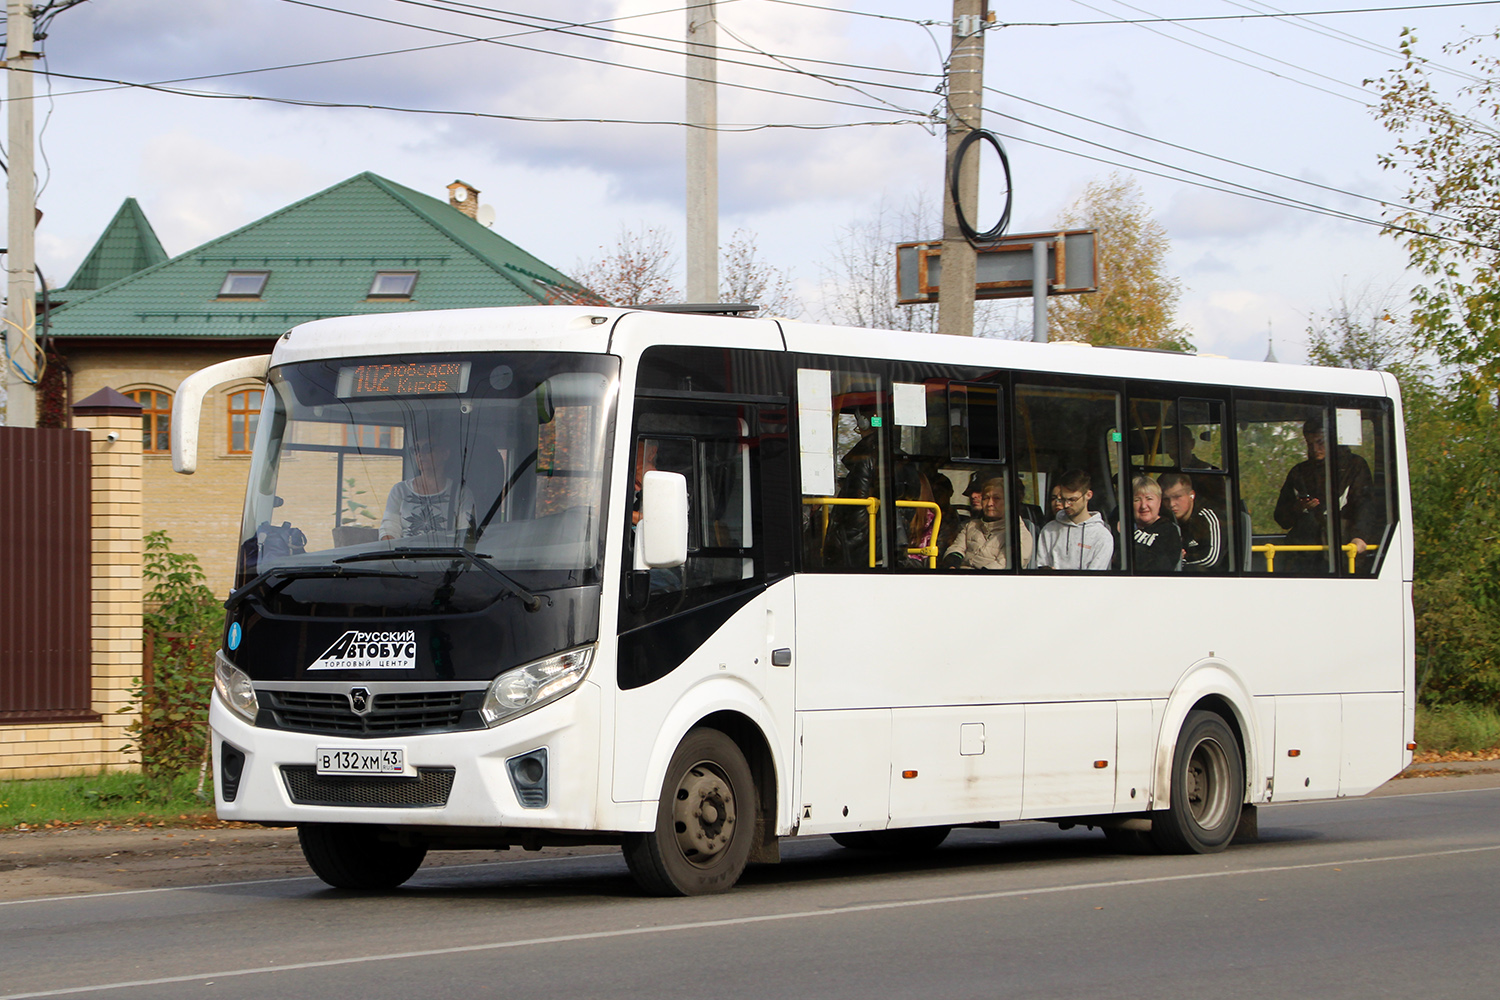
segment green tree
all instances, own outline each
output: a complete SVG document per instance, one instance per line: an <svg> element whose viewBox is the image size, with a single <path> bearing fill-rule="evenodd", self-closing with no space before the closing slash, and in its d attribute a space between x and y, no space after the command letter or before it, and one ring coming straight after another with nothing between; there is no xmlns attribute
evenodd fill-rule
<svg viewBox="0 0 1500 1000"><path fill-rule="evenodd" d="M1096 344L1192 351L1186 331L1176 324L1175 311L1182 292L1181 281L1168 273L1165 263L1171 245L1164 227L1154 219L1135 180L1113 173L1107 180L1090 182L1082 196L1062 214L1059 229L1091 228L1097 230L1098 291L1057 297L1048 302L1051 339L1081 341Z"/></svg>
<svg viewBox="0 0 1500 1000"><path fill-rule="evenodd" d="M1500 186L1500 59L1484 50L1500 33L1477 35L1443 49L1450 56L1467 57L1476 81L1446 97L1435 81L1435 66L1417 52L1418 39L1413 29L1403 29L1399 42L1405 65L1387 75L1367 82L1379 96L1376 117L1394 137L1394 150L1379 159L1383 168L1403 171L1408 175L1407 207L1391 217L1388 232L1405 242L1412 267L1428 280L1413 293L1413 322L1422 342L1453 368L1457 383L1469 391L1491 392L1500 382Z"/></svg>

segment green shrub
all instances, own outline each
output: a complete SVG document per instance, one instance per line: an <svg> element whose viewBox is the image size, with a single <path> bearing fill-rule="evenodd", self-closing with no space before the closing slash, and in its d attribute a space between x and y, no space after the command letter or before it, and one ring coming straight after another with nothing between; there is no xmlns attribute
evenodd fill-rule
<svg viewBox="0 0 1500 1000"><path fill-rule="evenodd" d="M1482 752L1500 746L1500 713L1493 708L1463 704L1432 707L1418 706L1416 716L1416 739L1420 750L1437 752L1460 751Z"/></svg>
<svg viewBox="0 0 1500 1000"><path fill-rule="evenodd" d="M223 622L223 606L204 582L205 576L194 555L173 553L171 540L164 530L146 534L143 575L150 588L145 597L144 631L155 646L149 685L143 677L133 691L141 716L126 731L131 741L123 750L138 752L145 775L152 780L168 780L207 763L209 744L207 712L213 685L214 656Z"/></svg>

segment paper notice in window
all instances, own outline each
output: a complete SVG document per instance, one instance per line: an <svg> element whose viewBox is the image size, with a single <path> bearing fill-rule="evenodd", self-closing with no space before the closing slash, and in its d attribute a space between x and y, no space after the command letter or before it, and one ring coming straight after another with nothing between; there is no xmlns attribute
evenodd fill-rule
<svg viewBox="0 0 1500 1000"><path fill-rule="evenodd" d="M893 383L894 422L899 426L925 427L927 423L926 386L919 384Z"/></svg>
<svg viewBox="0 0 1500 1000"><path fill-rule="evenodd" d="M802 492L807 496L832 496L836 490L831 371L799 368L797 375L799 441L800 448Z"/></svg>

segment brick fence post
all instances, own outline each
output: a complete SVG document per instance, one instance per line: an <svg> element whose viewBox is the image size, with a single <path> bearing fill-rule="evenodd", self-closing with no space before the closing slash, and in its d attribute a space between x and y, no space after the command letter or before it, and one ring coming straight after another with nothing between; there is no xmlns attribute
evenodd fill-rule
<svg viewBox="0 0 1500 1000"><path fill-rule="evenodd" d="M138 717L136 713L120 714L119 710L132 704L131 686L142 670L143 560L142 498L142 431L140 403L106 387L73 406L74 427L90 431L92 444L92 665L94 707L101 717L97 751L103 770L135 770L139 762L119 753L126 740L125 729Z"/></svg>

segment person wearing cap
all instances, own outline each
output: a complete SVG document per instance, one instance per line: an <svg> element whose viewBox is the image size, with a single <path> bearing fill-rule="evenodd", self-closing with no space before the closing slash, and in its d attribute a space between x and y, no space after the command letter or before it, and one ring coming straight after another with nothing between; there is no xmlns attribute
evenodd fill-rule
<svg viewBox="0 0 1500 1000"><path fill-rule="evenodd" d="M944 554L942 564L946 568L960 568L990 570L1003 570L1009 567L1008 523L1006 515L1006 499L1007 479L1003 473L989 473L981 482L975 512L963 525L957 536ZM1029 530L1023 523L1017 531L1021 565L1029 565L1034 541Z"/></svg>
<svg viewBox="0 0 1500 1000"><path fill-rule="evenodd" d="M1275 521L1286 530L1285 544L1328 545L1326 525L1329 502L1324 490L1330 477L1336 502L1334 506L1345 544L1353 544L1356 554L1363 555L1380 529L1378 523L1372 523L1378 516L1373 499L1373 479L1367 462L1345 445L1338 445L1333 451L1331 477L1324 471L1329 459L1323 417L1319 415L1305 421L1303 429L1308 458L1289 469L1274 511ZM1287 553L1289 571L1325 571L1328 564L1326 553Z"/></svg>

